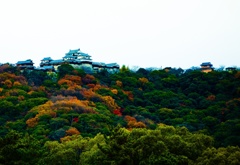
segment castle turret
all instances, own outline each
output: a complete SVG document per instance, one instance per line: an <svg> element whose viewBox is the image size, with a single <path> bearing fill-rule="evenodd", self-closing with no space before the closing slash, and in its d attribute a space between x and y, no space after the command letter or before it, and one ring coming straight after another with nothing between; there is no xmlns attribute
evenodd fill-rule
<svg viewBox="0 0 240 165"><path fill-rule="evenodd" d="M213 66L212 68L213 65L209 62L204 62L200 65L201 67L201 71L207 73L213 71Z"/></svg>
<svg viewBox="0 0 240 165"><path fill-rule="evenodd" d="M16 64L16 66L22 70L25 69L31 69L29 70L34 69L33 63L34 64L32 60L30 59L29 59L25 61L18 61Z"/></svg>

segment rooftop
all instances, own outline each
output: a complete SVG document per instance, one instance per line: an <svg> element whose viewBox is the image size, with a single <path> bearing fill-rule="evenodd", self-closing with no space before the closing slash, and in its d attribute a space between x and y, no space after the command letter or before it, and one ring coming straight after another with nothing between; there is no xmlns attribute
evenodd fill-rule
<svg viewBox="0 0 240 165"><path fill-rule="evenodd" d="M116 63L110 63L105 65L108 67L118 67L120 66Z"/></svg>
<svg viewBox="0 0 240 165"><path fill-rule="evenodd" d="M53 60L49 63L52 64L56 64L64 62L62 59L58 59L60 60Z"/></svg>
<svg viewBox="0 0 240 165"><path fill-rule="evenodd" d="M45 66L37 68L39 70L54 70L54 67L52 66Z"/></svg>
<svg viewBox="0 0 240 165"><path fill-rule="evenodd" d="M50 57L46 57L41 60L42 61L52 61L52 58Z"/></svg>
<svg viewBox="0 0 240 165"><path fill-rule="evenodd" d="M71 54L78 53L80 51L80 47L79 49L71 50L71 48L67 54Z"/></svg>
<svg viewBox="0 0 240 165"><path fill-rule="evenodd" d="M31 59L29 59L25 61L19 61L16 63L17 65L26 64L34 64Z"/></svg>
<svg viewBox="0 0 240 165"><path fill-rule="evenodd" d="M93 62L92 64L95 66L106 66L106 64L102 62Z"/></svg>
<svg viewBox="0 0 240 165"><path fill-rule="evenodd" d="M212 66L211 62L204 62L199 66Z"/></svg>

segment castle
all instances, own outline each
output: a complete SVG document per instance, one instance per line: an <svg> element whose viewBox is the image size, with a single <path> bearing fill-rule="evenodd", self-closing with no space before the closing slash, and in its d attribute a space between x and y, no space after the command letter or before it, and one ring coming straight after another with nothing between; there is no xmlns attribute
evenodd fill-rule
<svg viewBox="0 0 240 165"><path fill-rule="evenodd" d="M119 71L120 66L116 63L104 64L106 63L100 62L93 62L90 55L83 52L79 49L74 49L76 50L69 50L62 59L54 60L50 57L46 57L41 60L40 67L36 68L32 65L34 65L33 60L29 59L25 61L18 61L16 64L17 68L18 67L22 70L26 69L30 70L37 69L35 70L52 71L57 71L58 67L63 64L69 64L73 66L74 68L83 70L87 73L95 73L99 72L103 70L107 70L110 73L115 73Z"/></svg>
<svg viewBox="0 0 240 165"><path fill-rule="evenodd" d="M200 65L201 67L201 71L206 73L210 72L214 70L213 65L209 62L204 62Z"/></svg>

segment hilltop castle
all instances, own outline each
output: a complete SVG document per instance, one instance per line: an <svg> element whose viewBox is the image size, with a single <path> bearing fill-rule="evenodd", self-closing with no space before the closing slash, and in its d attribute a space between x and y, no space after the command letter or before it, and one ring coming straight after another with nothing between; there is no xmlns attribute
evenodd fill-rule
<svg viewBox="0 0 240 165"><path fill-rule="evenodd" d="M200 65L201 67L201 71L206 73L210 72L214 70L213 65L209 62L204 62Z"/></svg>
<svg viewBox="0 0 240 165"><path fill-rule="evenodd" d="M62 59L54 60L50 57L46 57L41 60L40 67L38 68L36 68L32 65L34 64L32 60L30 59L29 59L25 61L18 61L16 64L16 66L20 68L22 70L26 69L33 70L33 69L47 71L57 71L57 68L62 64L69 64L78 69L82 69L87 73L94 73L99 72L103 70L106 70L111 73L115 73L119 71L120 66L116 63L104 64L106 63L100 62L92 62L91 56L90 55L83 52L79 49L74 49L76 50L69 50L69 52L65 54L65 55Z"/></svg>

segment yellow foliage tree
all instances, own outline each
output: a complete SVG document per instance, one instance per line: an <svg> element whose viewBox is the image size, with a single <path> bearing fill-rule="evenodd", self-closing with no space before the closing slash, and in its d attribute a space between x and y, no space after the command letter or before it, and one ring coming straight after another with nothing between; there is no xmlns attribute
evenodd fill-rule
<svg viewBox="0 0 240 165"><path fill-rule="evenodd" d="M143 85L149 82L150 81L146 78L142 77L143 78L139 78L139 80Z"/></svg>
<svg viewBox="0 0 240 165"><path fill-rule="evenodd" d="M118 80L117 79L116 84L117 86L122 87L122 82Z"/></svg>
<svg viewBox="0 0 240 165"><path fill-rule="evenodd" d="M102 98L104 102L108 107L108 108L112 110L119 109L120 107L116 104L114 99L110 96L103 96Z"/></svg>
<svg viewBox="0 0 240 165"><path fill-rule="evenodd" d="M38 123L38 118L36 117L32 118L31 118L26 121L26 123L28 126L29 127L33 127L37 125Z"/></svg>
<svg viewBox="0 0 240 165"><path fill-rule="evenodd" d="M5 80L4 85L5 85L9 88L13 87L12 86L12 82L9 80Z"/></svg>
<svg viewBox="0 0 240 165"><path fill-rule="evenodd" d="M96 113L92 107L96 106L95 105L94 103L90 102L87 100L79 100L75 97L68 97L58 96L50 99L53 101L49 101L42 105L37 106L30 110L30 112L32 111L37 112L37 115L34 117L27 120L26 124L30 127L34 127L37 123L40 116L45 115L49 115L53 117L56 117L57 111L60 110L64 110L66 113L73 110L83 113Z"/></svg>
<svg viewBox="0 0 240 165"><path fill-rule="evenodd" d="M22 76L17 76L14 74L9 73L5 72L5 73L0 74L0 84L5 84L3 83L7 80L17 81L21 83L23 85L27 85L27 83L26 79Z"/></svg>
<svg viewBox="0 0 240 165"><path fill-rule="evenodd" d="M14 87L19 86L21 86L21 83L19 81L15 81L13 84Z"/></svg>
<svg viewBox="0 0 240 165"><path fill-rule="evenodd" d="M118 90L116 89L112 89L111 92L116 95L118 94Z"/></svg>

